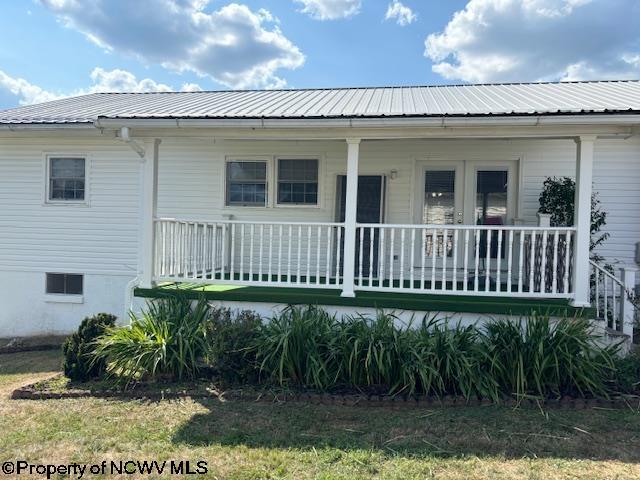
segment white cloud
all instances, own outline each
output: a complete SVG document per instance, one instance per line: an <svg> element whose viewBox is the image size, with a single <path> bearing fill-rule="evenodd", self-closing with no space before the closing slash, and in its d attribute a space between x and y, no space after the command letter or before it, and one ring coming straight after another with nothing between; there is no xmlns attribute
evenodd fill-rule
<svg viewBox="0 0 640 480"><path fill-rule="evenodd" d="M434 62L432 70L446 78L475 82L607 79L636 78L640 76L640 32L638 21L640 17L640 3L636 0L470 0L464 9L455 13L443 32L429 35L425 42L425 55Z"/></svg>
<svg viewBox="0 0 640 480"><path fill-rule="evenodd" d="M222 84L234 88L260 87L269 88L282 86L287 83L276 74L280 69L294 69L301 66L305 59L299 48L286 38L279 28L277 19L264 9L254 12L244 5L232 3L209 13L204 10L210 0L150 0L143 2L124 0L39 0L42 4L60 17L68 27L78 30L93 42L109 51L115 51L134 56L148 63L156 63L177 72L190 71L202 76L207 76Z"/></svg>
<svg viewBox="0 0 640 480"><path fill-rule="evenodd" d="M401 26L405 26L410 24L417 20L417 15L408 7L403 4L398 0L394 0L393 2L389 4L385 17L386 20L390 20L395 19L396 23Z"/></svg>
<svg viewBox="0 0 640 480"><path fill-rule="evenodd" d="M55 100L63 97L65 95L59 95L46 91L39 87L30 83L24 79L12 77L0 70L0 90L8 91L11 95L18 98L20 104L27 104L40 103Z"/></svg>
<svg viewBox="0 0 640 480"><path fill-rule="evenodd" d="M90 74L92 85L87 88L75 90L67 93L56 93L47 91L36 85L32 84L25 79L12 77L0 70L0 94L4 90L11 94L18 104L27 105L61 99L67 97L102 92L165 92L174 90L168 85L156 82L149 78L139 80L130 72L119 69L107 71L97 66ZM202 89L197 83L184 83L180 91L201 91Z"/></svg>
<svg viewBox="0 0 640 480"><path fill-rule="evenodd" d="M303 4L302 12L307 14L313 18L319 20L333 20L343 18L347 18L356 15L360 12L362 0L294 0L297 2Z"/></svg>

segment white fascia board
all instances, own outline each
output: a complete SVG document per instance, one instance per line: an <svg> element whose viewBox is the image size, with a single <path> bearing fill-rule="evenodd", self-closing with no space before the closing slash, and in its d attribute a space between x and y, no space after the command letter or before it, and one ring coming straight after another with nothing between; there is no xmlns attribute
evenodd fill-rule
<svg viewBox="0 0 640 480"><path fill-rule="evenodd" d="M550 116L546 115L526 116L458 117L415 117L349 118L287 119L134 119L97 119L94 126L101 128L119 128L125 126L143 128L247 128L259 129L280 128L302 129L307 128L341 128L414 127L467 127L512 126L563 125L640 125L640 115L632 114L609 115L566 115Z"/></svg>

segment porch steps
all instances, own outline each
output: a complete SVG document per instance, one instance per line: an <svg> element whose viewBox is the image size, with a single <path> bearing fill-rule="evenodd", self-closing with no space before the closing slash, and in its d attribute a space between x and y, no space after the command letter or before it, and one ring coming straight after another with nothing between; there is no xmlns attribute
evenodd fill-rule
<svg viewBox="0 0 640 480"><path fill-rule="evenodd" d="M537 299L494 296L449 295L359 291L354 298L340 297L340 289L328 289L224 285L220 284L205 285L185 283L172 283L149 289L137 288L134 292L135 296L141 298L161 298L179 294L195 299L203 297L209 300L253 302L274 304L303 304L381 308L433 312L451 312L502 315L529 315L533 313L546 314L553 316L584 317L592 318L595 312L590 308L573 308L566 299Z"/></svg>

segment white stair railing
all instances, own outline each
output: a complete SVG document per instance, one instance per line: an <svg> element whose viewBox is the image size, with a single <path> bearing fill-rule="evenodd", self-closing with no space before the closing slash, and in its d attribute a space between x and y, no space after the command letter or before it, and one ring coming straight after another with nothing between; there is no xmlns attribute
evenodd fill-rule
<svg viewBox="0 0 640 480"><path fill-rule="evenodd" d="M620 269L620 277L616 276L613 272L595 262L590 259L591 275L591 302L596 314L596 318L606 322L607 327L617 331L632 335L637 313L632 298L635 287L635 269Z"/></svg>

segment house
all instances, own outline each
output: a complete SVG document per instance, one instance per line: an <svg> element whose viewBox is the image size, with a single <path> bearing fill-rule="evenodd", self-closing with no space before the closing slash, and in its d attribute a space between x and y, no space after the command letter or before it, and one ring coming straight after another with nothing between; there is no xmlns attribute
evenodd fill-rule
<svg viewBox="0 0 640 480"><path fill-rule="evenodd" d="M84 316L104 310L122 315L136 299L172 294L176 289L228 305L262 311L288 303L318 303L345 311L381 307L412 312L441 312L475 318L481 315L522 315L534 310L560 315L587 315L629 335L634 311L625 291L635 289L640 235L640 81L633 81L585 82L295 90L158 93L98 93L0 111L0 336L69 332ZM536 213L543 181L551 175L576 178L576 225L554 227ZM611 235L598 252L616 267L613 273L589 260L591 190L597 191L608 216L606 230Z"/></svg>

